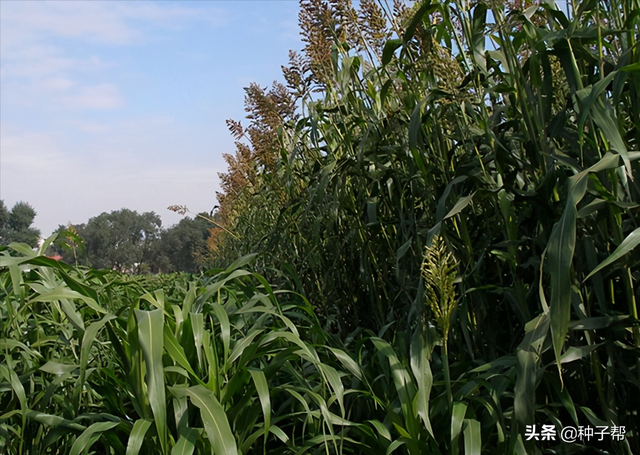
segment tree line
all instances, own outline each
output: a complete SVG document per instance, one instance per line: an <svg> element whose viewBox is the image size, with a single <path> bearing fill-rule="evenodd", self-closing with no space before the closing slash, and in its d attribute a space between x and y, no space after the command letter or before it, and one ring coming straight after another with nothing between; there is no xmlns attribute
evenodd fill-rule
<svg viewBox="0 0 640 455"><path fill-rule="evenodd" d="M105 212L80 224L60 225L56 231L57 237L47 250L47 255L71 264L86 266L99 269L110 269L133 274L182 272L198 272L208 258L206 244L212 224L205 219L206 214L199 214L193 218L185 217L176 225L163 229L160 217L153 212L140 213L124 208L110 213ZM0 200L0 245L7 245L13 242L26 243L32 247L36 247L41 237L40 231L31 226L36 215L35 209L26 202L18 202L10 211L5 207L4 202Z"/></svg>
<svg viewBox="0 0 640 455"><path fill-rule="evenodd" d="M36 215L34 208L26 202L17 202L10 211L5 205L3 200L0 200L0 245L7 245L14 242L26 243L33 247L37 244L40 234L39 230L31 226Z"/></svg>

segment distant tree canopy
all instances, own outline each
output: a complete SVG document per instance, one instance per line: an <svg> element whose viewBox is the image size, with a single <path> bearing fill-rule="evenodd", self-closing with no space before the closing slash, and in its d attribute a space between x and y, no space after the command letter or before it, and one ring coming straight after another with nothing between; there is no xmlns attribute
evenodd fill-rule
<svg viewBox="0 0 640 455"><path fill-rule="evenodd" d="M180 271L195 272L199 269L199 264L207 250L206 246L209 224L206 220L185 218L178 224L166 230L162 230L160 217L153 212L140 213L126 209L122 209L94 217L85 224L59 226L57 231L59 235L50 250L50 254L59 254L65 262L80 264L102 269L112 269L136 274Z"/></svg>
<svg viewBox="0 0 640 455"><path fill-rule="evenodd" d="M76 234L84 240L84 255L77 256L77 251L75 257L70 254L69 248L62 248L58 252L67 262L75 261L97 268L105 268L139 273L143 263L148 262L152 255L153 244L159 238L161 223L160 219L154 212L146 212L142 214L126 209L104 213L90 219L87 223L74 226ZM59 239L57 243L58 248L62 247L63 239ZM67 231L67 227L60 226L58 232Z"/></svg>
<svg viewBox="0 0 640 455"><path fill-rule="evenodd" d="M209 229L213 226L207 221L199 217L192 218L184 218L176 225L166 230L162 231L159 239L155 245L155 255L152 269L164 272L184 271L187 272L197 272L200 268L207 250L207 239L209 235Z"/></svg>
<svg viewBox="0 0 640 455"><path fill-rule="evenodd" d="M17 202L10 211L6 207L3 200L0 200L0 245L7 245L14 242L26 243L32 247L36 247L40 236L40 232L37 228L32 228L31 225L37 213L32 206L24 202Z"/></svg>

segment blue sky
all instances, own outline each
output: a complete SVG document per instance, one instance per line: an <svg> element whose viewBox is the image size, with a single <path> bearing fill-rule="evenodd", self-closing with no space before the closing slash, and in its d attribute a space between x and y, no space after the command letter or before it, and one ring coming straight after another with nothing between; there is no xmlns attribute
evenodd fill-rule
<svg viewBox="0 0 640 455"><path fill-rule="evenodd" d="M294 0L230 1L4 1L0 1L0 197L10 209L17 200L30 203L38 213L34 224L46 237L61 224L85 222L91 217L125 207L140 212L153 211L160 215L166 228L182 218L165 208L171 204L187 205L191 211L210 211L216 203L215 192L219 187L217 173L227 169L221 154L234 152L233 141L224 123L227 118L244 119L244 89L253 81L265 86L282 79L280 66L288 63L288 50L302 48L297 27L298 2Z"/></svg>

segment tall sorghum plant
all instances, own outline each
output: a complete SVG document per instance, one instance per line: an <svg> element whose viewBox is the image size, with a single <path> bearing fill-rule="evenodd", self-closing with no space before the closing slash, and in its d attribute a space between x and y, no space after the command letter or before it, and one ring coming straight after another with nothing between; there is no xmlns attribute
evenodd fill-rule
<svg viewBox="0 0 640 455"><path fill-rule="evenodd" d="M343 33L332 2L307 2L320 11L325 38L332 41L331 53L323 47L324 77L312 87L321 91L305 100L305 114L292 127L283 126L279 165L259 178L261 189L235 225L248 233L243 249L258 252L263 266L297 271L299 278L294 284L321 309L327 329L346 338L358 325L377 331L394 322L386 337L398 341L398 356L411 356L402 335L412 332L425 289L420 270L424 248L436 236L442 236L459 263L458 315L449 332L448 347L455 407L450 424L481 419L493 423L482 426L482 446L499 452L557 450L561 443L528 441L522 436L527 425L609 425L637 429L640 335L637 318L639 200L638 171L640 128L640 62L638 1L592 2L568 4L509 2L419 2L391 13L385 2L380 5L392 34L378 55ZM608 440L606 450L623 454L640 450L634 429L624 441ZM276 205L271 188L283 189L288 204ZM434 377L441 375L443 366L434 355ZM429 413L440 416L442 409L431 405Z"/></svg>

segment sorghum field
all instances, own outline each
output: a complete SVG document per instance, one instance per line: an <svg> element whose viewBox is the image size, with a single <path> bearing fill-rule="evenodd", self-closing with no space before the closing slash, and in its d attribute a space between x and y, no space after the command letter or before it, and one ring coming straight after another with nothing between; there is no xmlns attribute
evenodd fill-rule
<svg viewBox="0 0 640 455"><path fill-rule="evenodd" d="M419 454L640 454L640 327L638 316L640 269L640 4L637 0L568 2L494 1L414 2L302 0L299 24L305 48L283 68L286 84L247 87L245 123L228 121L239 148L221 179L220 208L212 220L207 256L199 273L136 275L67 264L46 257L49 240L37 251L17 242L0 249L0 453L7 454Z"/></svg>

